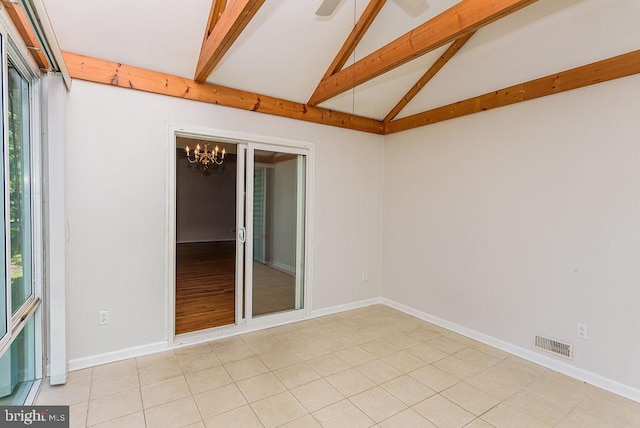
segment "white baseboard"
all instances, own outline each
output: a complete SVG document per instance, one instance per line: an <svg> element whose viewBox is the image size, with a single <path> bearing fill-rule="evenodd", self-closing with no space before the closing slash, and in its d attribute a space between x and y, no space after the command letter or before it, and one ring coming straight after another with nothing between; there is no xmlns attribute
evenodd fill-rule
<svg viewBox="0 0 640 428"><path fill-rule="evenodd" d="M383 303L382 298L378 297L376 298L368 299L340 305L330 307L311 311L309 318L315 318L323 316L330 315L350 310L357 309Z"/></svg>
<svg viewBox="0 0 640 428"><path fill-rule="evenodd" d="M524 348L440 318L388 299L381 297L381 303L410 315L478 341L529 361L616 394L640 403L640 389L632 387L583 369L574 366L564 361L557 360L529 349Z"/></svg>
<svg viewBox="0 0 640 428"><path fill-rule="evenodd" d="M72 371L114 362L126 359L150 354L163 351L168 349L168 341L162 341L115 351L99 354L92 356L69 360L69 371Z"/></svg>

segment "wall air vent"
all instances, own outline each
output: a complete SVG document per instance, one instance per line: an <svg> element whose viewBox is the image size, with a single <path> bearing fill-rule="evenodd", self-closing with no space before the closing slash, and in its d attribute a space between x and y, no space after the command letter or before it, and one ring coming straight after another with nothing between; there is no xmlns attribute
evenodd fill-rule
<svg viewBox="0 0 640 428"><path fill-rule="evenodd" d="M570 344L561 342L557 340L547 337L539 335L535 335L534 346L535 348L547 351L561 357L568 359L573 359L573 346Z"/></svg>

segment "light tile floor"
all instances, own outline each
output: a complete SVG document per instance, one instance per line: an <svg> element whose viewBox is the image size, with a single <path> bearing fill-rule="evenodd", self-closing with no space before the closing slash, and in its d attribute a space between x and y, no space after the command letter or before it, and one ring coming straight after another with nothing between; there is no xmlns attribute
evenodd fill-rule
<svg viewBox="0 0 640 428"><path fill-rule="evenodd" d="M70 404L71 427L239 427L363 427L516 428L537 427L586 428L640 427L640 404L578 381L381 305L365 308L188 347L72 372L66 385L51 388L45 381L37 399L37 404Z"/></svg>

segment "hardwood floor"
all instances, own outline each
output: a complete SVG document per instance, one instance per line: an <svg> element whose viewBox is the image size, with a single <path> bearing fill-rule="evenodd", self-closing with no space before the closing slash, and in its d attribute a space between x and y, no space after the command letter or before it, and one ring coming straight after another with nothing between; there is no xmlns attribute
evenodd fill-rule
<svg viewBox="0 0 640 428"><path fill-rule="evenodd" d="M176 307L175 332L179 334L227 325L235 324L235 241L178 244L176 250ZM254 316L290 310L294 308L295 300L295 281L293 276L260 263L254 262L254 274L253 311Z"/></svg>
<svg viewBox="0 0 640 428"><path fill-rule="evenodd" d="M180 334L235 323L235 241L222 242L178 244L176 250L176 287L175 330L176 334Z"/></svg>

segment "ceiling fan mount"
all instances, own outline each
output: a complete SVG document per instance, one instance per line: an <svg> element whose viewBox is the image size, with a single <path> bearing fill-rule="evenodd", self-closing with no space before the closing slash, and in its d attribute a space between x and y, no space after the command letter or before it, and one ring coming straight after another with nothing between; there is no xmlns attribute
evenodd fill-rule
<svg viewBox="0 0 640 428"><path fill-rule="evenodd" d="M414 17L420 14L428 9L429 5L427 0L394 0L401 8L411 16ZM339 4L344 0L323 0L316 12L317 16L325 17L333 15Z"/></svg>

